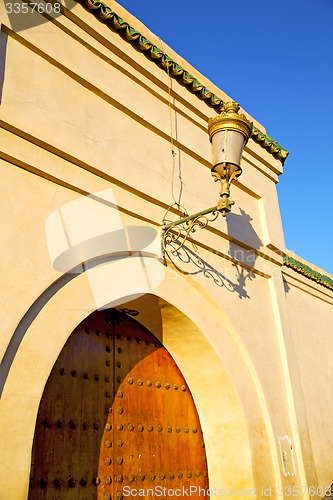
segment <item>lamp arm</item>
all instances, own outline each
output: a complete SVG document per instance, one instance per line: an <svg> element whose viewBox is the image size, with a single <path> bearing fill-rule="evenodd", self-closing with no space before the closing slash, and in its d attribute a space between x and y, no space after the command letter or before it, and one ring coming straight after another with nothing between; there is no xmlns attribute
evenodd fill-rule
<svg viewBox="0 0 333 500"><path fill-rule="evenodd" d="M216 206L209 208L202 211L189 216L184 217L173 222L167 224L163 224L161 228L163 232L164 231L168 230L168 229L179 225L208 214L213 213L217 211L217 206Z"/></svg>
<svg viewBox="0 0 333 500"><path fill-rule="evenodd" d="M171 253L176 253L185 243L190 233L195 232L197 226L201 229L205 228L209 222L213 222L218 217L219 213L216 206L215 206L192 215L180 219L176 221L162 226L162 247L164 251L168 251ZM178 242L176 248L165 248L175 242ZM206 217L209 213L213 213L213 218L209 219Z"/></svg>

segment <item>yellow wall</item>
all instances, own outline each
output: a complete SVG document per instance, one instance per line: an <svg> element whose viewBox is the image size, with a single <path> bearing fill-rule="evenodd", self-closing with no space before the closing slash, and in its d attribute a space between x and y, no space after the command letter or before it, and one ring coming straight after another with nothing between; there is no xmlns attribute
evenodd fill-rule
<svg viewBox="0 0 333 500"><path fill-rule="evenodd" d="M62 270L52 267L45 229L47 217L73 209L72 225L90 227L89 213L76 208L86 195L112 189L127 236L132 225L159 231L165 212L173 202L172 191L190 214L216 204L219 188L211 180L207 121L216 113L177 81L171 78L171 111L175 156L174 175L170 139L171 129L167 73L77 3L66 0L71 9L55 20L15 33L5 13L1 14L1 39L5 52L4 80L1 98L0 160L1 164L1 283L1 356L8 371L0 409L1 458L0 463L0 498L22 500L27 497L31 448L39 401L52 366L72 330L83 318L115 296L103 283L103 273L112 269L98 267L68 279ZM232 188L233 210L225 219L220 217L208 228L192 235L196 248L189 242L181 254L160 256L158 232L154 246L145 262L145 273L162 279L148 290L142 287L139 270L126 277L132 291L142 296L130 304L140 312L139 320L164 341L191 386L205 435L211 488L256 488L258 498L262 496L261 487L272 488L271 497L277 497L276 486L330 485L330 424L322 431L330 405L328 388L332 292L283 267L284 241L275 184L283 170L280 162L251 139L243 152L243 175ZM224 100L230 99L164 44L165 51ZM112 0L109 5L160 47L162 42ZM289 448L282 458L279 440L286 447L290 439L294 462ZM118 303L128 302L128 296L119 292ZM118 262L125 274L130 262ZM94 285L103 296L97 300Z"/></svg>
<svg viewBox="0 0 333 500"><path fill-rule="evenodd" d="M293 359L292 363L296 365L298 373L294 375L296 398L296 403L299 407L299 417L305 456L313 453L314 461L313 469L316 474L319 485L332 485L332 458L331 454L332 438L332 427L330 415L333 408L330 397L330 387L333 377L331 360L333 312L332 292L288 269L284 271L285 288L290 326L290 349Z"/></svg>

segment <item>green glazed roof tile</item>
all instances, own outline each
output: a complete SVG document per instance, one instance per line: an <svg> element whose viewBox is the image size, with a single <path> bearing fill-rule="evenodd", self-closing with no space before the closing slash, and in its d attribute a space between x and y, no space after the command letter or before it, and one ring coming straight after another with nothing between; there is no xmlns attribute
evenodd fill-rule
<svg viewBox="0 0 333 500"><path fill-rule="evenodd" d="M210 91L193 76L155 45L144 37L142 34L132 27L107 5L98 0L76 0L77 2L85 4L93 13L118 32L127 40L149 55L153 61L164 69L168 69L171 75L176 78L200 98L219 111L224 104L223 100ZM262 132L253 125L251 136L254 141L258 143L276 158L277 158L283 163L289 154L286 150L270 137Z"/></svg>
<svg viewBox="0 0 333 500"><path fill-rule="evenodd" d="M284 258L284 265L293 269L297 272L307 277L312 280L313 280L331 290L333 290L333 279L316 271L307 265L287 255Z"/></svg>

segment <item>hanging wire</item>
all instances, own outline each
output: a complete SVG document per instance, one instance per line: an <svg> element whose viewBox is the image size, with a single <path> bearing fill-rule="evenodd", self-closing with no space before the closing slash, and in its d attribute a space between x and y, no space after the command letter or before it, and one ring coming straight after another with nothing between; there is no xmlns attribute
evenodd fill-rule
<svg viewBox="0 0 333 500"><path fill-rule="evenodd" d="M170 139L172 159L172 169L171 190L172 198L174 202L169 208L168 211L169 211L171 207L175 206L184 214L184 208L176 199L174 193L174 181L175 169L176 157L177 153L175 152L174 143L174 135L172 117L171 81L169 65L166 61L167 76L168 78L168 104L169 108L170 126ZM166 56L161 38L159 38L161 45L162 51L164 56Z"/></svg>
<svg viewBox="0 0 333 500"><path fill-rule="evenodd" d="M172 168L171 191L173 202L167 210L162 221L162 225L172 221L167 217L172 210L175 206L181 213L183 217L187 217L188 213L185 207L180 204L180 195L179 197L179 201L176 200L174 193L174 181L176 161L176 157L177 153L175 152L174 143L174 134L172 118L172 110L171 81L169 65L165 58L166 64L167 73L168 81L168 102L170 122L170 139L172 159ZM182 224L181 226L180 233L189 233L187 225ZM168 238L171 238L172 241L177 241L178 237L174 235L172 237L172 230L170 230L170 235L168 232ZM162 244L164 251L167 251L165 246L169 241L166 240L166 236L165 234ZM208 221L203 226L201 222L197 222L191 226L191 231L194 232L193 225L198 225L204 227L207 225ZM163 43L160 37L158 37L161 44L161 47L164 57L166 56L164 49ZM184 241L175 249L171 252L175 252L185 244L186 236ZM197 254L198 249L194 242L192 242L193 249ZM176 115L176 109L175 112Z"/></svg>

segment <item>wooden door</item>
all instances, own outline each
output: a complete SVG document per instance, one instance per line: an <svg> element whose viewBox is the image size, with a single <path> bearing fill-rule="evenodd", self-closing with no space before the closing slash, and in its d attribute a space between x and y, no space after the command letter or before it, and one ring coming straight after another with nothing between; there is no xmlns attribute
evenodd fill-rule
<svg viewBox="0 0 333 500"><path fill-rule="evenodd" d="M161 498L168 498L167 489L177 490L176 495L182 498L192 485L191 498L202 498L208 485L208 477L204 441L197 412L189 389L181 373L170 354L154 336L135 320L123 312L110 309L93 313L78 326L69 338L57 360L47 382L39 408L33 446L29 500L104 500L132 498L141 490L140 498L152 498L157 495L157 491L166 488Z"/></svg>

